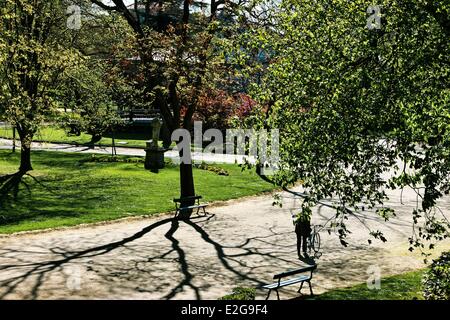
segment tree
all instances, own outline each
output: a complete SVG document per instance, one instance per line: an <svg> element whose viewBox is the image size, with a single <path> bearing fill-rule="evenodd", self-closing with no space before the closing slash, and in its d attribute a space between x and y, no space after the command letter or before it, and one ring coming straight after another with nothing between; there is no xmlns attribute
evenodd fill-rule
<svg viewBox="0 0 450 320"><path fill-rule="evenodd" d="M281 131L279 172L270 180L284 187L301 180L307 193L303 206L305 213L325 198L334 197L336 213L333 225L338 228L341 242L345 246L347 231L345 221L352 213L377 208L376 213L387 220L396 212L386 204L386 189L412 187L420 199L417 209L412 212L414 231L410 239L411 249L424 247L424 240L441 240L449 235L450 224L437 205L438 199L450 191L450 96L448 77L450 70L450 49L448 41L450 7L448 3L432 1L400 1L382 0L374 7L361 0L350 1L334 0L319 1L285 0L272 10L276 26L255 29L240 35L236 46L244 53L252 53L256 47L269 55L267 65L260 64L262 75L259 82L253 82L251 94L259 103L258 116L251 118L251 126L278 127ZM252 56L244 54L235 58L237 64L241 64L243 75L250 74L244 63ZM386 241L381 232L372 229L371 236ZM390 178L385 177L392 169L396 172Z"/></svg>
<svg viewBox="0 0 450 320"><path fill-rule="evenodd" d="M92 135L91 144L97 143L105 133L111 133L118 128L121 122L117 111L122 107L131 105L143 108L145 104L142 91L137 85L140 75L132 70L131 62L125 58L132 56L132 51L128 50L127 44L133 36L131 30L119 14L106 14L93 8L89 0L73 0L80 13L81 23L78 30L67 35L67 42L82 54L82 58L76 68L72 68L63 74L57 90L56 100L61 104L65 111L61 117L62 126L71 133L78 134L85 132Z"/></svg>
<svg viewBox="0 0 450 320"><path fill-rule="evenodd" d="M42 122L52 115L57 105L53 97L55 88L61 76L66 69L75 67L78 60L78 53L74 50L63 46L65 38L63 32L67 32L65 11L69 3L61 0L38 1L32 0L3 0L0 6L0 81L0 117L8 121L17 129L21 143L21 161L19 171L24 172L32 170L31 159L31 143L34 135Z"/></svg>
<svg viewBox="0 0 450 320"><path fill-rule="evenodd" d="M92 0L92 3L107 11L120 13L128 23L135 33L136 41L135 46L144 75L146 91L154 97L153 105L155 109L160 110L165 123L171 132L181 128L190 130L192 126L192 118L199 103L199 98L205 85L214 75L209 70L215 66L214 37L220 29L219 14L236 7L231 1L215 0L205 3L190 0L158 1L153 0L143 1L136 1L128 7L122 0L113 0L110 6L99 0ZM180 180L181 198L195 195L194 181L191 160L180 164ZM184 150L184 158L191 159L190 150Z"/></svg>
<svg viewBox="0 0 450 320"><path fill-rule="evenodd" d="M104 134L112 132L114 129L119 127L121 121L118 115L118 107L113 98L112 90L106 81L108 64L105 62L90 58L86 58L83 63L79 64L77 68L66 72L58 88L58 101L63 104L67 112L63 113L60 117L62 121L62 126L76 134L86 132L92 136L91 143L93 145L101 140Z"/></svg>

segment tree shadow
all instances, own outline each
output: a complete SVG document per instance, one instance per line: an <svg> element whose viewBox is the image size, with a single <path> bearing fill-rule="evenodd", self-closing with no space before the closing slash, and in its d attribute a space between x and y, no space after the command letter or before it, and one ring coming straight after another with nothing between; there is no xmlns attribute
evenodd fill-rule
<svg viewBox="0 0 450 320"><path fill-rule="evenodd" d="M19 194L20 186L22 183L30 194L31 190L28 184L23 180L23 176L28 175L26 172L18 171L18 172L11 174L0 176L0 209L5 207L5 206L13 201L17 200Z"/></svg>
<svg viewBox="0 0 450 320"><path fill-rule="evenodd" d="M172 299L188 288L194 291L196 299L202 299L201 287L193 282L194 278L199 275L195 273L196 263L188 262L186 255L186 248L190 243L180 240L176 235L181 225L187 226L189 230L193 230L194 234L198 234L204 242L212 247L221 266L239 280L246 280L258 286L262 286L266 283L252 276L252 272L243 272L242 269L255 268L246 265L245 256L259 256L262 260L275 259L276 265L292 263L293 262L278 255L286 245L281 245L279 252L264 252L259 248L248 245L254 241L272 246L277 244L268 240L272 236L281 234L271 230L271 234L263 236L248 237L241 243L230 245L224 245L212 238L200 223L208 223L215 215L193 217L189 220L182 220L174 218L169 218L158 221L146 227L134 234L120 240L78 251L69 250L63 246L41 247L39 251L26 252L19 248L8 248L0 249L0 258L13 259L13 263L3 263L0 267L0 274L12 274L6 280L0 280L0 300L20 292L27 291L26 299L38 299L43 285L55 272L63 274L63 267L85 259L102 256L120 248L128 250L127 255L133 255L135 249L129 244L154 232L159 228L169 225L169 229L163 236L170 241L170 247L165 252L152 256L147 256L147 263L154 264L144 268L140 267L140 262L135 262L133 269L129 265L121 272L122 266L116 266L105 275L107 283L116 277L133 277L133 273L138 273L141 278L143 274L152 272L159 261L166 259L171 262L177 261L177 267L182 279L173 279L174 275L169 271L163 276L169 280L165 283L152 280L152 288L134 288L138 292L146 292L151 293L168 291L161 299ZM29 255L35 255L45 257L50 254L52 258L39 261L35 257L30 261ZM226 253L227 249L243 251L238 253ZM144 253L141 248L136 257ZM286 254L292 252L291 248L287 248ZM94 264L90 268L101 266ZM267 266L262 264L258 268ZM270 264L271 269L274 264Z"/></svg>
<svg viewBox="0 0 450 320"><path fill-rule="evenodd" d="M17 173L0 176L0 226L15 224L35 218L52 217L56 217L55 210L48 210L49 203L61 201L64 197L64 194L60 194L48 185L46 179L40 179L28 172L24 172L18 171ZM71 210L67 210L57 206L57 215L74 217L81 215ZM37 197L33 197L34 194L44 192L48 197L43 198Z"/></svg>
<svg viewBox="0 0 450 320"><path fill-rule="evenodd" d="M31 277L36 275L37 279L31 289L31 299L37 299L39 289L42 284L42 280L46 274L56 270L60 270L63 265L77 259L103 255L126 244L142 237L156 228L173 221L173 219L164 219L145 228L131 236L118 241L80 251L69 251L62 248L56 247L48 249L51 253L60 257L59 259L46 260L42 262L19 264L4 265L0 266L0 271L13 270L17 270L23 268L29 268L31 269L12 278L0 282L2 288L7 289L2 293L0 295L1 300L11 293L22 283ZM14 250L9 250L1 255L14 253Z"/></svg>

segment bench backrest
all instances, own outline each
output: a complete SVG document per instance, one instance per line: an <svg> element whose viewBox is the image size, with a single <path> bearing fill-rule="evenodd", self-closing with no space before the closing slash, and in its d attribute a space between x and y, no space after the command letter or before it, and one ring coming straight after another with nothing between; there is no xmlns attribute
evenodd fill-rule
<svg viewBox="0 0 450 320"><path fill-rule="evenodd" d="M188 196L190 197L185 197L177 199L172 200L177 203L184 202L182 201L197 200L202 199L202 196Z"/></svg>
<svg viewBox="0 0 450 320"><path fill-rule="evenodd" d="M279 279L293 275L310 271L312 272L313 271L317 268L317 265L315 264L313 265L308 265L308 266L293 270L288 271L274 275L273 279Z"/></svg>

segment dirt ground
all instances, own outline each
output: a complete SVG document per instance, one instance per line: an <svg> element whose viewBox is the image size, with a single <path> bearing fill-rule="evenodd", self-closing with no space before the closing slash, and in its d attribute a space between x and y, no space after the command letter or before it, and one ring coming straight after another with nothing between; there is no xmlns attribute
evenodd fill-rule
<svg viewBox="0 0 450 320"><path fill-rule="evenodd" d="M236 286L259 287L264 284L271 283L273 274L292 269L304 264L296 255L296 240L291 217L291 209L300 203L289 193L282 193L283 208L272 206L273 196L267 195L228 202L224 205L210 207L208 217L196 217L187 222L174 220L169 216L118 222L106 225L9 236L0 238L0 298L5 299L216 299L228 293ZM332 288L342 287L367 281L369 268L378 267L382 277L424 267L423 258L419 253L409 253L407 240L412 231L411 208L416 205L416 196L411 190L403 193L402 202L398 192L392 193L390 201L397 210L398 216L387 224L373 214L356 215L348 220L348 227L352 232L348 239L349 245L346 249L341 246L336 235L321 231L322 255L316 261L318 268L313 279L314 293L320 293ZM381 229L389 241L383 244L377 241L368 245L368 228ZM314 224L321 224L333 214L325 202L314 214ZM297 297L297 286L291 286L280 292L282 299ZM441 202L441 206L448 217L450 202L448 198ZM438 246L435 254L450 247L450 242ZM258 288L257 299L265 299L266 292Z"/></svg>

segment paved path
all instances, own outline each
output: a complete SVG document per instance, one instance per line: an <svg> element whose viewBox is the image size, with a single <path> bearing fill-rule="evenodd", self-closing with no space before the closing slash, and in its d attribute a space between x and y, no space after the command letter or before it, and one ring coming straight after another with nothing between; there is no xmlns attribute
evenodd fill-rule
<svg viewBox="0 0 450 320"><path fill-rule="evenodd" d="M299 266L301 263L296 256L296 249L290 210L294 205L292 194L282 193L284 208L272 207L273 198L269 195L228 202L224 205L210 207L210 217L200 217L188 222L177 222L169 216L125 221L105 225L13 236L0 238L0 299L80 299L215 299L229 293L234 286L256 286L270 282L273 274ZM368 267L377 265L384 276L423 267L421 255L408 253L407 239L412 230L409 212L416 199L413 192L404 192L401 205L399 193L391 193L391 201L398 213L397 218L386 224L372 214L360 215L349 219L348 226L353 233L349 236L349 248L342 247L334 234L321 233L323 253L316 261L319 267L313 283L316 294L331 288L345 286L366 281ZM367 227L380 228L389 240L386 244L374 243L369 247ZM333 214L325 203L315 211L315 223L323 222ZM282 299L296 296L296 287L289 288L281 292ZM450 203L448 198L442 201L441 206L448 216ZM449 242L438 246L438 250L450 247ZM258 290L258 299L264 298L265 292Z"/></svg>
<svg viewBox="0 0 450 320"><path fill-rule="evenodd" d="M112 147L93 147L75 145L33 142L32 147L33 150L55 151L62 152L69 152L93 154L112 154ZM243 156L225 154L221 155L210 154L197 152L192 152L192 160L196 162L219 163L243 163ZM144 149L122 147L116 147L117 153L119 155L135 156L144 157L146 153ZM165 153L165 157L172 160L176 163L179 162L179 156L177 151L172 150ZM12 149L13 142L9 139L4 139L0 138L0 149ZM249 158L252 163L255 159ZM19 141L16 145L20 146Z"/></svg>

